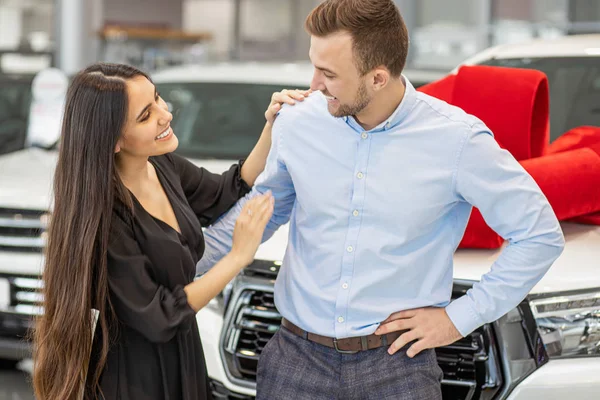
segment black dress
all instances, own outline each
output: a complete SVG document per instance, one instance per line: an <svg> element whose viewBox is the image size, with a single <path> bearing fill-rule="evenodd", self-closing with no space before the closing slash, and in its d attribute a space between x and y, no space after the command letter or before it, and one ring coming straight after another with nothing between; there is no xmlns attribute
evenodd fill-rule
<svg viewBox="0 0 600 400"><path fill-rule="evenodd" d="M118 333L113 340L101 378L101 387L105 400L142 400L196 400L211 399L204 356L194 311L190 308L183 287L193 281L196 264L203 255L205 242L200 227L210 225L250 189L240 177L241 164L236 164L220 176L199 168L175 154L149 158L177 217L181 234L165 223L151 216L134 197L134 216L122 205L115 206L108 252L108 267L110 298L118 320ZM97 362L100 332L97 328L93 346L91 365Z"/></svg>

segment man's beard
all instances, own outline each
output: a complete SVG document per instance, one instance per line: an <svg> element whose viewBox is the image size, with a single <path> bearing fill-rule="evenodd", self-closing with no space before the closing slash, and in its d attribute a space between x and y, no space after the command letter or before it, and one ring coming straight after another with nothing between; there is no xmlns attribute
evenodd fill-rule
<svg viewBox="0 0 600 400"><path fill-rule="evenodd" d="M356 94L356 99L354 103L350 105L340 103L340 106L333 112L330 110L331 115L337 118L356 115L359 113L370 103L371 99L368 95L365 83L361 82Z"/></svg>

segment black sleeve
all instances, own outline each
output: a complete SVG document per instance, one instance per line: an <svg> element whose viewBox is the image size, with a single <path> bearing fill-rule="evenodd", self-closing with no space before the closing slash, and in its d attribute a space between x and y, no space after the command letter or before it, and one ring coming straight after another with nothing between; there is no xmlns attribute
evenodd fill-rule
<svg viewBox="0 0 600 400"><path fill-rule="evenodd" d="M232 165L230 169L222 174L214 174L203 168L199 168L181 156L174 154L168 154L171 159L180 178L182 187L188 202L203 227L209 226L232 207L239 199L248 193L251 189L241 177L241 169L243 161Z"/></svg>
<svg viewBox="0 0 600 400"><path fill-rule="evenodd" d="M169 342L179 330L188 330L195 321L195 313L188 303L186 294L182 286L178 286L171 290L157 283L153 277L153 267L148 257L143 254L134 236L131 225L122 218L115 214L113 218L111 230L111 239L108 250L108 281L110 298L117 317L122 323L138 332L152 342L159 343Z"/></svg>

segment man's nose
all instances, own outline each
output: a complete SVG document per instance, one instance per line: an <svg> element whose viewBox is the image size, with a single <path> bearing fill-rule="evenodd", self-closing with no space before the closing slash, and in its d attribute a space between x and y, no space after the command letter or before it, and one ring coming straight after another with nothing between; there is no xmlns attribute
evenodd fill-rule
<svg viewBox="0 0 600 400"><path fill-rule="evenodd" d="M310 89L314 91L322 91L326 88L325 87L323 80L320 79L316 73L313 76L313 78L310 85Z"/></svg>

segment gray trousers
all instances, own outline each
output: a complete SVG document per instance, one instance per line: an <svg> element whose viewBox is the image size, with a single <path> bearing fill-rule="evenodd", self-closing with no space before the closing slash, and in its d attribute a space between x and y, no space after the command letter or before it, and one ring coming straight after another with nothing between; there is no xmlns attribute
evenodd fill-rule
<svg viewBox="0 0 600 400"><path fill-rule="evenodd" d="M387 399L410 400L442 400L441 389L442 370L438 366L434 350L425 350L412 359L406 356L406 347L392 356L387 353L388 346L352 354L340 354L336 350L304 339L282 327L265 347L259 360L257 375L257 400L380 400Z"/></svg>

